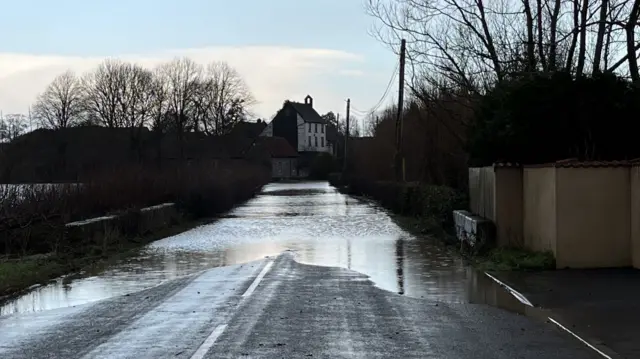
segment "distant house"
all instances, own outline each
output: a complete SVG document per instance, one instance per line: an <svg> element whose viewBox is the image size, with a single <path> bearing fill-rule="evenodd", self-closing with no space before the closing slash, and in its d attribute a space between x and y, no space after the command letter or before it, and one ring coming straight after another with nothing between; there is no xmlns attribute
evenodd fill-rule
<svg viewBox="0 0 640 359"><path fill-rule="evenodd" d="M236 124L231 131L230 135L236 136L253 139L257 138L263 131L267 125L261 120L259 119L255 122L241 121Z"/></svg>
<svg viewBox="0 0 640 359"><path fill-rule="evenodd" d="M327 140L327 122L316 111L313 107L313 97L307 96L303 103L290 101L286 101L274 118L266 127L260 135L264 137L283 137L297 152L328 153L333 153L332 145Z"/></svg>
<svg viewBox="0 0 640 359"><path fill-rule="evenodd" d="M256 141L249 152L249 157L256 158L260 157L264 158L266 156L270 164L272 171L272 178L277 179L285 179L295 177L298 175L297 166L298 168L297 162L298 154L288 142L287 140L281 137L273 137L263 136Z"/></svg>

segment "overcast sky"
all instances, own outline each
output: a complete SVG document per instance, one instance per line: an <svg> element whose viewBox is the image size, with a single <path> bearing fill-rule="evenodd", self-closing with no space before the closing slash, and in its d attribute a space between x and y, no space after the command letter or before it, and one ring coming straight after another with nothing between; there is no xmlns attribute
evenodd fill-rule
<svg viewBox="0 0 640 359"><path fill-rule="evenodd" d="M392 52L368 34L374 20L365 14L362 0L72 0L1 0L0 24L0 109L3 113L26 112L38 93L58 74L69 68L81 74L108 57L134 61L151 66L174 57L186 55L203 64L218 60L226 61L240 72L248 83L259 103L253 110L260 116L268 118L278 110L285 99L302 101L306 93L314 97L314 106L322 113L327 111L344 112L345 98L350 97L355 108L365 111L376 104L384 92L397 60Z"/></svg>

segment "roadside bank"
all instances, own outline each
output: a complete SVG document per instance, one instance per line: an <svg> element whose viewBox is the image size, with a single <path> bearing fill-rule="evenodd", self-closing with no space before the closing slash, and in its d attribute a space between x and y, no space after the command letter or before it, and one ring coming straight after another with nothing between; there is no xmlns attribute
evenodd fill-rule
<svg viewBox="0 0 640 359"><path fill-rule="evenodd" d="M421 236L430 236L440 240L445 244L453 248L477 269L484 271L534 271L555 268L555 262L552 254L527 251L523 249L507 248L491 248L484 252L471 255L464 251L456 237L452 214L454 210L468 208L468 197L465 192L446 186L434 185L412 182L403 183L388 181L376 181L353 177L348 179L342 179L339 174L331 174L330 183L343 193L369 198L394 214L395 218L399 224L412 233Z"/></svg>
<svg viewBox="0 0 640 359"><path fill-rule="evenodd" d="M172 170L160 174L140 168L130 173L109 176L80 185L67 185L47 189L39 188L35 190L5 191L0 198L0 297L14 295L36 285L64 275L81 271L96 271L113 260L127 256L146 244L167 236L179 233L210 220L254 196L268 181L268 175L260 168L247 166L224 169L189 168Z"/></svg>

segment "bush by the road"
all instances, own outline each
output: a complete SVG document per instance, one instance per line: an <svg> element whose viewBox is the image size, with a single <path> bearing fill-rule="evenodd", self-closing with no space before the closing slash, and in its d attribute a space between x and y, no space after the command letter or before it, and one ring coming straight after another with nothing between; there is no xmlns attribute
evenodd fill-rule
<svg viewBox="0 0 640 359"><path fill-rule="evenodd" d="M453 229L453 222L452 213L454 209L466 208L466 195L452 188L445 186L430 185L416 182L408 183L385 181L373 181L360 178L350 178L348 189L349 193L356 195L362 195L373 198L386 208L400 215L413 217L428 221L450 233Z"/></svg>
<svg viewBox="0 0 640 359"><path fill-rule="evenodd" d="M211 216L229 210L234 204L252 197L260 187L268 182L269 177L263 168L244 164L239 164L232 167L214 169L204 166L192 166L178 167L161 171L140 167L133 167L112 172L96 174L93 179L80 185L63 185L48 187L39 187L29 190L3 189L0 195L0 257L16 257L43 253L58 252L66 248L60 244L64 236L65 224L73 221L111 214L120 214L137 211L141 208L167 202L176 202L181 214L194 219Z"/></svg>
<svg viewBox="0 0 640 359"><path fill-rule="evenodd" d="M497 161L530 164L548 163L569 158L577 158L583 160L622 160L640 157L640 153L635 132L630 130L635 123L637 114L640 109L640 89L629 81L613 74L600 74L576 78L571 74L558 72L551 75L538 74L501 82L483 96L475 110L475 119L468 128L468 146L471 164L477 166L490 165Z"/></svg>
<svg viewBox="0 0 640 359"><path fill-rule="evenodd" d="M315 156L311 162L310 171L310 178L318 180L325 180L329 179L329 175L336 169L336 162L333 156L327 153L321 153Z"/></svg>

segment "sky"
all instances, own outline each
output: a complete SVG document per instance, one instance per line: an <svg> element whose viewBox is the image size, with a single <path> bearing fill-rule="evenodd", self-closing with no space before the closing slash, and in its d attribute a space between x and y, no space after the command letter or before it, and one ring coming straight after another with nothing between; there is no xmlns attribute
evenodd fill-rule
<svg viewBox="0 0 640 359"><path fill-rule="evenodd" d="M363 0L73 0L0 0L0 110L4 113L26 113L36 97L56 75L70 69L80 75L90 70L106 58L118 58L151 67L176 57L187 56L204 65L213 61L225 61L238 70L250 87L258 102L252 110L258 117L269 118L281 107L284 100L302 101L307 94L313 96L315 109L322 114L328 111L344 114L347 98L351 98L354 110L366 111L377 103L384 93L397 61L393 52L369 34L375 20L366 14ZM397 91L391 91L389 102L394 95Z"/></svg>

